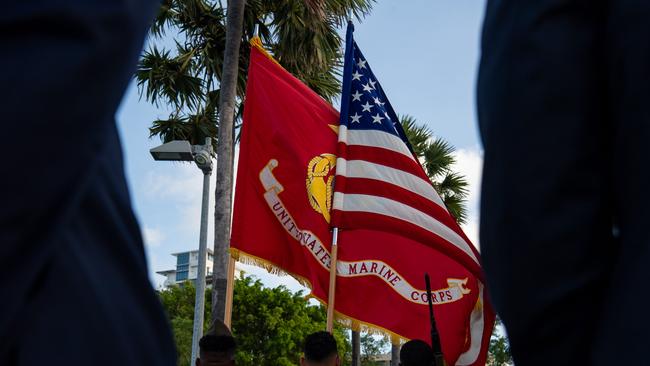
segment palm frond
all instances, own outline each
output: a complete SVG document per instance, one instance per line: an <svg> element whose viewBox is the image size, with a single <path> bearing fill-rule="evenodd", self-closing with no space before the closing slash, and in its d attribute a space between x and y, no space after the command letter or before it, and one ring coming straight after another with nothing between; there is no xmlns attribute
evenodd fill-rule
<svg viewBox="0 0 650 366"><path fill-rule="evenodd" d="M332 103L335 98L339 96L340 92L340 84L338 76L340 71L336 69L329 70L329 72L309 75L302 75L301 79L304 83L330 103Z"/></svg>
<svg viewBox="0 0 650 366"><path fill-rule="evenodd" d="M205 110L203 110L198 113L188 115L186 125L187 123L189 135L187 139L189 140L191 144L200 145L204 143L206 137L210 137L216 152L218 129L217 117L215 113Z"/></svg>
<svg viewBox="0 0 650 366"><path fill-rule="evenodd" d="M453 155L454 149L449 143L439 138L432 138L426 145L423 151L423 155L425 162L425 170L431 178L449 171L455 160Z"/></svg>
<svg viewBox="0 0 650 366"><path fill-rule="evenodd" d="M190 55L182 54L173 57L168 50L158 50L154 45L150 50L146 51L139 62L135 77L141 92L144 90L146 99L158 106L162 97L164 102L172 104L178 109L182 108L186 106L192 107L197 105L202 99L202 88L203 80L193 75L192 71L193 67Z"/></svg>
<svg viewBox="0 0 650 366"><path fill-rule="evenodd" d="M467 222L468 215L466 207L466 200L461 198L457 196L447 196L443 198L443 200L448 211L451 215L459 224L463 224Z"/></svg>
<svg viewBox="0 0 650 366"><path fill-rule="evenodd" d="M156 16L153 21L151 26L150 33L155 37L159 38L165 35L165 32L168 27L174 23L174 20L178 13L177 10L177 2L174 0L163 0Z"/></svg>
<svg viewBox="0 0 650 366"><path fill-rule="evenodd" d="M455 172L446 172L441 180L437 182L437 187L441 195L448 196L455 196L463 199L466 198L469 192L468 190L469 184L465 178L465 177Z"/></svg>
<svg viewBox="0 0 650 366"><path fill-rule="evenodd" d="M325 2L325 12L333 17L338 27L342 26L350 15L360 21L370 12L375 1L373 0L329 0Z"/></svg>
<svg viewBox="0 0 650 366"><path fill-rule="evenodd" d="M184 118L176 116L170 116L168 120L161 119L155 120L149 130L150 132L150 137L158 136L162 142L166 143L175 140L188 140L191 133Z"/></svg>
<svg viewBox="0 0 650 366"><path fill-rule="evenodd" d="M433 135L430 129L425 124L418 124L414 117L408 115L404 115L399 117L401 124L408 139L412 146L414 151L418 157L423 157L429 141Z"/></svg>

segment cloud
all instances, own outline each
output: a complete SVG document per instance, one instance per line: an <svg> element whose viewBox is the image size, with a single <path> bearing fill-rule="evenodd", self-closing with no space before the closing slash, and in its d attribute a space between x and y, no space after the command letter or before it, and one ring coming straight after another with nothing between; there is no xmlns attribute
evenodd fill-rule
<svg viewBox="0 0 650 366"><path fill-rule="evenodd" d="M469 191L467 203L468 211L468 220L462 227L465 233L475 246L480 249L479 236L479 217L480 193L483 159L483 152L477 148L466 148L457 150L454 154L456 162L453 167L453 170L464 176L468 182L468 191Z"/></svg>
<svg viewBox="0 0 650 366"><path fill-rule="evenodd" d="M311 291L306 287L303 286L295 279L287 274L282 276L270 273L265 269L252 265L241 263L237 263L237 267L243 272L245 276L251 276L260 279L265 287L272 288L282 285L293 292L301 291L305 294L307 294Z"/></svg>
<svg viewBox="0 0 650 366"><path fill-rule="evenodd" d="M181 203L185 203L200 199L202 191L202 172L192 164L184 163L171 163L173 167L165 167L165 169L158 168L148 172L145 181L146 192L147 198L158 200L163 199Z"/></svg>
<svg viewBox="0 0 650 366"><path fill-rule="evenodd" d="M151 284L154 289L159 289L163 288L164 280L165 282L165 277L160 275L155 272L162 269L169 269L167 268L160 268L161 266L156 255L150 250L145 250L148 270L148 274L149 278Z"/></svg>
<svg viewBox="0 0 650 366"><path fill-rule="evenodd" d="M483 152L477 148L466 148L464 149L460 149L454 152L454 157L456 161L452 169L465 177L469 184L469 189L468 204L470 211L478 210L478 206L480 201L480 189L482 173L483 157Z"/></svg>
<svg viewBox="0 0 650 366"><path fill-rule="evenodd" d="M461 225L464 232L469 239L480 252L479 231L479 221L478 216L474 215L470 215L466 223Z"/></svg>
<svg viewBox="0 0 650 366"><path fill-rule="evenodd" d="M200 229L201 211L203 188L203 174L194 164L182 163L171 163L174 165L163 168L157 168L148 172L144 183L147 199L151 201L164 201L174 217L174 228L162 228L161 233L173 229L177 236L183 237L181 241L192 246L185 249L197 249ZM207 244L210 249L213 245L214 229L214 219L216 176L217 172L216 161L210 179L208 213L208 221ZM234 177L236 177L239 153L238 144L234 150Z"/></svg>
<svg viewBox="0 0 650 366"><path fill-rule="evenodd" d="M150 227L145 225L141 228L144 242L145 245L149 247L158 247L162 243L165 238L163 231L159 228Z"/></svg>

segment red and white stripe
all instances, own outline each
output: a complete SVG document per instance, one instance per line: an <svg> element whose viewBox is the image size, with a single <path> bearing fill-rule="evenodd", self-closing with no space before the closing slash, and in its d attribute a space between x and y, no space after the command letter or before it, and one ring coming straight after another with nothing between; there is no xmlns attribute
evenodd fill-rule
<svg viewBox="0 0 650 366"><path fill-rule="evenodd" d="M477 304L470 315L469 324L469 346L456 362L457 366L475 365L490 335L486 329L484 307L483 279L478 253L449 212L418 161L399 137L379 130L349 130L343 124L339 128L339 140L335 190L333 199L332 224L341 229L370 229L390 232L408 237L446 254L472 271L479 281L479 295Z"/></svg>
<svg viewBox="0 0 650 366"><path fill-rule="evenodd" d="M439 195L435 190L417 159L413 156L407 146L398 136L379 130L350 130L342 124L339 128L339 140L335 190L333 201L333 225L342 229L370 229L386 231L412 238L449 256L470 269L478 278L482 279L478 252L449 213Z"/></svg>

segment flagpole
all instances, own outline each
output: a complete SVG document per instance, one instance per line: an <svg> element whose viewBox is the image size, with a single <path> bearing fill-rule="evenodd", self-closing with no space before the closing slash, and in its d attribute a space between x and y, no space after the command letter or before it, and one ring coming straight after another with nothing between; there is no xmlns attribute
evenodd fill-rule
<svg viewBox="0 0 650 366"><path fill-rule="evenodd" d="M332 235L331 260L330 265L329 288L328 301L326 330L332 334L333 328L334 313L335 295L336 277L337 271L337 250L338 232L338 228L334 227Z"/></svg>
<svg viewBox="0 0 650 366"><path fill-rule="evenodd" d="M231 329L232 310L233 306L234 284L234 278L235 266L236 262L232 255L229 255L228 270L227 279L226 300L225 307L224 322L227 327Z"/></svg>

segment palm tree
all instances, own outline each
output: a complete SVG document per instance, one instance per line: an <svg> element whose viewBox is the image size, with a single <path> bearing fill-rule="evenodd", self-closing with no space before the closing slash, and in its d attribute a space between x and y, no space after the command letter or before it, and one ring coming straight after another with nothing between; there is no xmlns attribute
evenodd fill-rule
<svg viewBox="0 0 650 366"><path fill-rule="evenodd" d="M150 47L144 52L135 75L141 96L155 105L165 104L173 109L168 118L153 121L150 131L150 137L159 136L164 143L179 138L200 145L208 135L216 142L218 106L225 49L226 29L225 7L219 0L164 0L151 27L152 42ZM329 101L334 100L340 92L341 40L337 30L346 20L349 14L360 20L370 11L373 0L248 0L244 9L243 28L237 85L237 116L241 117L246 80L249 52L249 40L254 36L255 26L259 26L259 35L262 41L284 68L303 81L312 89ZM155 42L169 35L174 40L175 50L162 49Z"/></svg>
<svg viewBox="0 0 650 366"><path fill-rule="evenodd" d="M221 88L219 98L219 122L221 126L218 132L217 163L217 179L215 191L214 252L212 301L213 322L209 330L217 330L217 320L224 320L229 323L226 318L227 298L231 295L228 290L228 281L234 281L234 277L230 278L228 271L229 265L234 266L234 260L230 259L228 251L230 244L230 221L232 209L234 147L233 135L239 71L239 61L245 4L245 0L231 0L228 4L228 11L226 25L226 37L221 78L220 83ZM231 283L231 288L234 293L234 283Z"/></svg>
<svg viewBox="0 0 650 366"><path fill-rule="evenodd" d="M280 64L328 101L332 101L340 92L341 40L337 31L350 15L359 20L370 11L373 0L246 0L242 18L227 22L225 8L220 0L164 0L151 27L152 45L144 52L135 75L141 96L155 105L165 104L173 110L167 118L153 121L150 130L150 137L158 136L164 143L173 140L187 140L194 144L202 144L206 137L211 137L216 151L220 151L219 160L231 160L233 140L231 110L232 107L237 121L242 114L249 53L249 42L257 26L263 43L274 55ZM228 244L226 231L229 226L230 189L224 189L232 180L232 169L225 169L223 161L219 166L216 195L228 199L217 199L215 214L215 239L214 243L215 263L226 263ZM223 319L225 276L214 268L213 319ZM230 42L230 53L238 61L233 70L226 65L232 61L224 56L228 53L227 38L240 33L236 42ZM175 50L162 49L154 42L169 35L174 39ZM235 75L234 97L220 94L229 92L227 73ZM228 131L219 132L219 137L227 141L217 141L220 112L224 112L220 119ZM229 3L231 12L237 13L243 1ZM232 53L232 45L241 51Z"/></svg>
<svg viewBox="0 0 650 366"><path fill-rule="evenodd" d="M453 170L453 166L456 161L453 155L454 149L450 144L439 137L434 137L432 132L425 124L419 124L413 117L406 115L400 117L402 125L415 153L421 162L434 187L441 197L451 215L455 218L458 223L465 223L467 219L467 209L466 205L468 193L468 183L464 177Z"/></svg>

